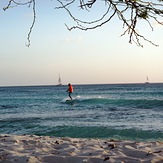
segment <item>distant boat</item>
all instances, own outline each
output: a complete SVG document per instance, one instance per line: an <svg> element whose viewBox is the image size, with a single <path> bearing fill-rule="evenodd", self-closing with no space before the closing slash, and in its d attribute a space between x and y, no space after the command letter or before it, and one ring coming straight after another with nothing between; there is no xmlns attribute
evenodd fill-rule
<svg viewBox="0 0 163 163"><path fill-rule="evenodd" d="M145 84L149 84L149 80L147 75Z"/></svg>
<svg viewBox="0 0 163 163"><path fill-rule="evenodd" d="M59 73L59 77L57 86L61 86L62 84L61 78Z"/></svg>

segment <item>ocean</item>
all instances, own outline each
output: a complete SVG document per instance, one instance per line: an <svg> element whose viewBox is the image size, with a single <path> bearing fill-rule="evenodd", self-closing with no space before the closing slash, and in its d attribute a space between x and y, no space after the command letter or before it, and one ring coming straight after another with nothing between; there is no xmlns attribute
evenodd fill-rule
<svg viewBox="0 0 163 163"><path fill-rule="evenodd" d="M163 84L159 83L160 84L149 83L151 84L116 84L86 85L74 85L73 101L67 101L69 98L66 91L69 86L30 86L0 87L0 134L12 134L21 135L25 134L32 135L30 134L49 136L81 138L105 138L123 140L150 141L163 141Z"/></svg>

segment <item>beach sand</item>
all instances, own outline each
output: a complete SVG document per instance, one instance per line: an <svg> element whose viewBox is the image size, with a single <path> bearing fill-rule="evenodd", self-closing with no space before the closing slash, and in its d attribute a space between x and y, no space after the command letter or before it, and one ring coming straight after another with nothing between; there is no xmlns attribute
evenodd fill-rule
<svg viewBox="0 0 163 163"><path fill-rule="evenodd" d="M119 141L107 139L91 139L69 138L62 138L45 136L27 135L4 135L0 134L0 163L9 163L13 162L18 163L74 163L105 163L109 162L110 163L137 163L142 162L149 163L147 162L156 163L163 163L163 142L146 142L124 141Z"/></svg>

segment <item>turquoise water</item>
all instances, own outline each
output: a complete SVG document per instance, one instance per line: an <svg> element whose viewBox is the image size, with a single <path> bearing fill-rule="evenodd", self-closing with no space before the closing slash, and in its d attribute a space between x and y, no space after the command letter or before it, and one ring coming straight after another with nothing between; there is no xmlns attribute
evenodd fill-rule
<svg viewBox="0 0 163 163"><path fill-rule="evenodd" d="M66 91L68 86L40 86L18 87L0 87L0 134L31 134L67 137L94 138L107 138L118 139L139 140L143 141L150 140L163 140L163 84L109 84L107 85L74 85L73 101L65 101L69 99Z"/></svg>

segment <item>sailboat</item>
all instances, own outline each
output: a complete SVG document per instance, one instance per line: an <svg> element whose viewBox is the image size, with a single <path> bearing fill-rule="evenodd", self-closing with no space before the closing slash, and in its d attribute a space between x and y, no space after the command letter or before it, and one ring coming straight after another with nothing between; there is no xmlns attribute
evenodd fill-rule
<svg viewBox="0 0 163 163"><path fill-rule="evenodd" d="M149 81L148 76L147 76L145 84L149 84Z"/></svg>
<svg viewBox="0 0 163 163"><path fill-rule="evenodd" d="M61 86L62 84L60 75L59 73L59 77L57 86Z"/></svg>

